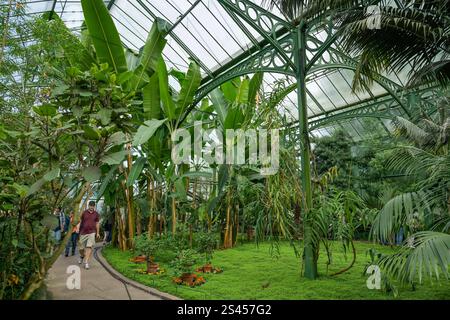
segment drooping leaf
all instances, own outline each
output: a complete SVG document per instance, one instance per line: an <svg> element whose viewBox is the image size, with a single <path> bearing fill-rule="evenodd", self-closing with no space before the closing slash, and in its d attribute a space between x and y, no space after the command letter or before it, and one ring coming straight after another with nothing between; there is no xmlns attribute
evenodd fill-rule
<svg viewBox="0 0 450 320"><path fill-rule="evenodd" d="M109 143L110 143L114 146L125 144L128 140L125 133L124 133L120 131L114 133L109 137L108 142Z"/></svg>
<svg viewBox="0 0 450 320"><path fill-rule="evenodd" d="M263 82L264 74L265 73L259 72L254 74L254 75L251 79L249 84L248 101L249 104L252 105L256 104L256 98Z"/></svg>
<svg viewBox="0 0 450 320"><path fill-rule="evenodd" d="M182 175L183 179L184 177L193 178L198 178L202 177L211 179L212 177L212 173L210 172L192 171L188 172L187 172Z"/></svg>
<svg viewBox="0 0 450 320"><path fill-rule="evenodd" d="M227 112L224 124L223 123L224 129L239 129L241 126L245 118L242 109L237 105L235 105L235 106L228 109Z"/></svg>
<svg viewBox="0 0 450 320"><path fill-rule="evenodd" d="M32 185L31 185L26 195L27 197L35 193L44 185L46 181L42 178L38 180Z"/></svg>
<svg viewBox="0 0 450 320"><path fill-rule="evenodd" d="M137 180L143 169L146 162L147 162L147 158L145 157L141 157L134 162L127 180L127 185L128 187L132 185Z"/></svg>
<svg viewBox="0 0 450 320"><path fill-rule="evenodd" d="M101 160L102 162L107 164L112 165L120 164L124 159L128 152L127 150L123 150L121 151L105 155Z"/></svg>
<svg viewBox="0 0 450 320"><path fill-rule="evenodd" d="M43 116L52 117L56 115L57 113L57 108L54 106L49 104L45 104L38 107L33 107L33 109L38 115Z"/></svg>
<svg viewBox="0 0 450 320"><path fill-rule="evenodd" d="M164 38L166 34L170 27L168 22L160 18L156 18L148 35L147 40L142 52L141 63L142 68L136 70L135 74L137 78L136 83L137 86L135 90L145 84L144 79L144 73L150 76L156 71L159 58L167 41Z"/></svg>
<svg viewBox="0 0 450 320"><path fill-rule="evenodd" d="M160 98L159 83L158 74L154 73L149 82L142 90L143 96L143 104L144 114L146 119L159 119L161 114L161 107Z"/></svg>
<svg viewBox="0 0 450 320"><path fill-rule="evenodd" d="M242 81L237 93L235 102L239 104L244 104L248 102L249 98L249 88L250 80L247 78L249 77L245 77L243 81Z"/></svg>
<svg viewBox="0 0 450 320"><path fill-rule="evenodd" d="M103 180L97 193L98 199L100 199L103 195L104 194L106 189L110 183L112 178L113 178L116 171L118 167L117 165L113 165L110 170L106 176Z"/></svg>
<svg viewBox="0 0 450 320"><path fill-rule="evenodd" d="M200 85L201 79L201 74L199 65L195 62L191 62L187 73L185 78L182 83L180 93L178 97L177 104L177 108L179 109L178 114L184 113L185 108L189 106L193 102L195 93Z"/></svg>
<svg viewBox="0 0 450 320"><path fill-rule="evenodd" d="M232 101L233 103L236 99L237 94L239 85L240 84L236 81L231 80L224 83L220 86L220 88L226 100L231 103Z"/></svg>
<svg viewBox="0 0 450 320"><path fill-rule="evenodd" d="M127 71L127 63L125 58L124 49L121 42L120 37L109 12L102 0L81 0L81 1L85 22L95 48L97 57L100 63L106 63L118 74Z"/></svg>
<svg viewBox="0 0 450 320"><path fill-rule="evenodd" d="M93 166L91 166L84 169L83 168L82 174L83 178L88 182L94 182L100 179L101 175L101 171L99 167Z"/></svg>
<svg viewBox="0 0 450 320"><path fill-rule="evenodd" d="M98 112L98 116L101 121L102 125L105 126L109 124L111 122L112 110L104 108L103 108Z"/></svg>
<svg viewBox="0 0 450 320"><path fill-rule="evenodd" d="M186 76L182 71L177 70L173 68L171 68L168 73L168 75L173 76L175 78L176 78L180 85L181 86Z"/></svg>
<svg viewBox="0 0 450 320"><path fill-rule="evenodd" d="M50 171L43 176L43 179L48 182L49 182L59 177L60 173L60 169L59 167Z"/></svg>
<svg viewBox="0 0 450 320"><path fill-rule="evenodd" d="M225 119L227 114L227 103L222 92L218 87L211 92L209 96L212 103L216 112L220 122L223 125L225 123Z"/></svg>
<svg viewBox="0 0 450 320"><path fill-rule="evenodd" d="M147 142L153 135L156 131L166 120L166 119L161 120L151 119L153 120L148 120L144 122L144 125L141 125L135 135L133 141L133 146L138 146Z"/></svg>
<svg viewBox="0 0 450 320"><path fill-rule="evenodd" d="M225 186L228 180L229 174L227 165L220 165L218 173L218 193L220 194Z"/></svg>
<svg viewBox="0 0 450 320"><path fill-rule="evenodd" d="M160 94L163 107L165 116L170 120L176 119L175 111L176 107L171 95L170 96L168 78L167 72L166 65L161 55L158 62L158 67L157 69L159 82Z"/></svg>
<svg viewBox="0 0 450 320"><path fill-rule="evenodd" d="M176 180L174 184L175 185L175 189L176 193L175 196L181 199L186 199L186 190L185 185L182 178L180 178Z"/></svg>
<svg viewBox="0 0 450 320"><path fill-rule="evenodd" d="M98 140L100 137L101 136L99 131L88 125L84 125L83 128L84 134L87 139L94 140Z"/></svg>

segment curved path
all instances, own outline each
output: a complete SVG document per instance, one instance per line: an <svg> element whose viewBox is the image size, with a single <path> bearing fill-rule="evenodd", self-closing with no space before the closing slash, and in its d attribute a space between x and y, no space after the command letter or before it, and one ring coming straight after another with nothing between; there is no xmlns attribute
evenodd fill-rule
<svg viewBox="0 0 450 320"><path fill-rule="evenodd" d="M48 273L46 281L47 290L53 300L163 300L170 300L178 298L158 291L152 288L150 288L126 278L111 268L101 255L101 245L96 245L94 255L91 259L90 265L90 269L86 270L78 264L78 255L66 257L63 255L57 260ZM66 271L71 266L80 267L80 289L68 289L66 283L68 278L76 275Z"/></svg>

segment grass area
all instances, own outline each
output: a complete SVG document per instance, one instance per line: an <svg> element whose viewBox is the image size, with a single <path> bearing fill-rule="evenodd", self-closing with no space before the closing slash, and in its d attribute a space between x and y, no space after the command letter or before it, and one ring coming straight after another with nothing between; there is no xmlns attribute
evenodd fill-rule
<svg viewBox="0 0 450 320"><path fill-rule="evenodd" d="M376 290L369 290L366 286L367 276L363 275L364 266L370 261L366 253L369 248L374 248L381 252L387 253L392 252L391 248L360 242L356 242L357 259L352 269L345 273L334 277L326 276L326 255L323 250L319 260L319 271L321 275L318 280L308 280L300 277L300 259L296 257L292 247L287 243L281 243L279 247L279 258L274 257L269 253L272 245L265 243L258 247L254 244L244 244L232 249L216 251L212 261L214 266L223 268L224 272L219 274L205 274L206 283L199 287L191 288L174 284L168 262L173 258L173 253L167 252L156 257L156 261L165 269L165 273L158 275L140 274L137 270L146 267L142 264L136 264L129 261L134 255L131 251L123 252L115 248L107 247L102 251L105 258L115 269L129 278L149 286L185 299L273 299L277 300L298 299L394 299L393 295ZM414 291L410 286L399 288L399 295L396 299L450 299L450 280L443 280L439 282L427 283L418 285ZM349 264L351 258L349 253L346 259L339 243L333 243L333 262L329 269L330 274L343 268Z"/></svg>

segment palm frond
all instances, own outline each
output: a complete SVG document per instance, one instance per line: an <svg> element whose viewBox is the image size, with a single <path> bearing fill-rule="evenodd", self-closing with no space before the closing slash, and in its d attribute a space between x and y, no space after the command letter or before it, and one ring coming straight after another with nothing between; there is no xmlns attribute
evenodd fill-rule
<svg viewBox="0 0 450 320"><path fill-rule="evenodd" d="M373 222L370 234L371 238L383 242L388 241L393 234L399 230L401 226L405 225L407 218L412 216L416 210L420 208L421 200L421 195L415 191L398 195L389 200L384 206Z"/></svg>
<svg viewBox="0 0 450 320"><path fill-rule="evenodd" d="M405 283L414 283L417 277L421 284L425 275L432 279L436 277L437 280L442 275L448 280L448 267L450 263L450 235L444 233L428 231L424 231L415 234L411 236L413 240L410 246L404 246L399 253L381 258L379 264L382 270L390 276L395 278Z"/></svg>
<svg viewBox="0 0 450 320"><path fill-rule="evenodd" d="M400 135L404 136L414 143L421 145L429 141L430 137L427 131L423 129L416 124L402 117L396 116L392 123L396 131L397 135Z"/></svg>
<svg viewBox="0 0 450 320"><path fill-rule="evenodd" d="M412 87L416 86L422 83L435 82L439 82L441 86L445 87L446 85L450 84L450 60L446 59L448 60L437 61L430 64L426 65L422 68L412 75L407 84L407 86Z"/></svg>

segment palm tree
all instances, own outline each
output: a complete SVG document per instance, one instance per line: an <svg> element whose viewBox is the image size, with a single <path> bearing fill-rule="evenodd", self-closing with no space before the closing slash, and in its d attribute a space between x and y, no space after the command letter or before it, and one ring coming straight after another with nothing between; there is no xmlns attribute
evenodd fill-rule
<svg viewBox="0 0 450 320"><path fill-rule="evenodd" d="M399 194L395 196L387 202L374 221L371 234L374 239L385 242L394 233L399 231L402 227L411 234L408 240L398 253L391 256L386 256L378 262L387 274L395 277L404 282L414 282L417 276L421 282L424 273L438 278L441 271L448 278L448 266L450 262L450 165L449 145L450 131L449 98L443 98L437 112L433 117L425 116L419 120L417 125L399 116L394 122L397 134L407 139L408 144L397 147L388 164L391 169L407 175L415 179L415 188L410 192Z"/></svg>
<svg viewBox="0 0 450 320"><path fill-rule="evenodd" d="M337 29L338 39L344 51L358 57L358 64L353 83L354 90L364 89L364 84L371 84L374 74L384 71L397 72L404 70L409 71L409 84L413 86L423 82L436 81L443 86L448 85L450 78L450 6L448 0L436 1L432 0L398 1L341 0L337 1L329 0L268 0L269 6L278 6L284 14L295 23L317 19L332 19ZM378 7L380 15L379 25L374 29L369 22L372 17L367 8L375 3Z"/></svg>
<svg viewBox="0 0 450 320"><path fill-rule="evenodd" d="M448 85L450 78L450 8L448 0L439 1L427 0L415 1L317 0L267 0L270 7L276 6L295 24L317 20L331 19L335 24L337 36L336 43L348 54L357 58L358 62L353 81L353 91L361 90L372 84L375 73L408 71L408 86L412 87L420 84L433 82L438 83L444 88ZM437 212L439 217L434 226L439 232L426 231L415 234L409 247L402 248L401 252L392 257L384 257L380 263L386 272L404 281L413 281L418 274L421 281L423 271L438 276L440 269L447 277L450 258L450 236L448 232L450 225L450 192L448 143L450 120L446 114L448 110L448 99L439 108L439 118L431 119L426 116L416 124L400 117L394 122L399 133L409 138L412 145L399 147L391 162L393 168L417 177L417 191L398 195L386 203L375 222L371 233L375 239L384 240L411 216L415 213ZM368 21L373 18L367 12L367 6L377 4L380 12L379 25L374 30Z"/></svg>

